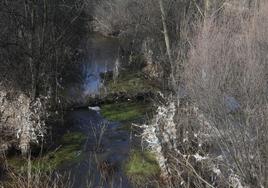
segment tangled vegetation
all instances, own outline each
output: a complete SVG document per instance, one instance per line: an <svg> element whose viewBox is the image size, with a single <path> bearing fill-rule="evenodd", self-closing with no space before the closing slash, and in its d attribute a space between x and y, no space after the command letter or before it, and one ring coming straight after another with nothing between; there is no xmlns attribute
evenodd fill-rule
<svg viewBox="0 0 268 188"><path fill-rule="evenodd" d="M50 113L58 114L65 106L61 93L63 75L68 75L66 65L78 61L88 61L81 58L83 51L76 49L76 34L89 29L120 41L115 67L110 76L101 80L102 87L100 93L106 95L107 101L96 102L97 98L93 98L94 104L100 104L100 114L110 121L133 121L152 111L152 106L157 106L154 116L142 125L134 125L142 129L141 136L142 147L146 148L146 152L132 151L124 167L126 175L137 186L147 186L149 182L156 178L165 187L204 187L264 188L268 187L268 123L267 73L268 31L268 3L264 0L96 0L80 0L67 2L63 0L26 0L10 1L0 1L0 129L0 149L6 152L11 148L19 149L26 155L31 142L39 143L37 138L44 138ZM68 161L75 161L82 157L80 150L85 138L81 133L69 133L62 137L63 146L42 159L46 165L35 168L47 171L48 165L53 168ZM152 100L154 104L149 106L143 95L149 97L151 93L157 93ZM14 166L28 166L27 162L15 159ZM37 178L32 182L24 178L16 180L32 184ZM105 168L114 170L107 161ZM99 107L90 107L96 110L97 116ZM106 76L110 73L103 71ZM33 167L39 165L34 162ZM26 143L20 144L24 139ZM136 100L141 96L142 100Z"/></svg>
<svg viewBox="0 0 268 188"><path fill-rule="evenodd" d="M130 154L129 160L127 161L125 165L125 169L126 173L131 180L135 184L139 186L142 186L157 179L160 174L160 169L156 160L155 156L149 151L144 151L142 152L133 150Z"/></svg>

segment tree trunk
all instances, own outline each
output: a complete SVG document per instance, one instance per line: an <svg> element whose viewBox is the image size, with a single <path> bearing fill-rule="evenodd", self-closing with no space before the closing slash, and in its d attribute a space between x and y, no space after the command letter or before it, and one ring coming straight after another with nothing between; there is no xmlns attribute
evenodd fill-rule
<svg viewBox="0 0 268 188"><path fill-rule="evenodd" d="M165 38L166 51L168 56L170 67L170 74L172 90L176 91L176 87L175 72L175 63L172 59L171 49L170 44L170 39L169 37L167 25L166 18L165 8L164 7L163 0L159 0L159 6L160 6L162 22L163 30L164 40Z"/></svg>

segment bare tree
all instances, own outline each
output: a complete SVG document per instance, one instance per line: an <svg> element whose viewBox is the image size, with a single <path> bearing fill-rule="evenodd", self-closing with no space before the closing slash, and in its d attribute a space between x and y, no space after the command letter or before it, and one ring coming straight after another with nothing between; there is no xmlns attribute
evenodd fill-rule
<svg viewBox="0 0 268 188"><path fill-rule="evenodd" d="M67 4L63 1L45 0L20 0L16 1L0 1L0 14L1 18L0 23L0 80L0 122L3 133L1 137L4 140L6 148L12 145L19 148L26 153L30 143L37 141L40 137L39 133L42 132L42 137L46 126L44 123L47 117L43 114L49 113L46 107L57 108L59 97L58 93L59 79L66 64L70 62L71 50L71 40L74 36L73 27L83 10L85 4L78 5L78 1ZM38 107L34 107L38 104Z"/></svg>
<svg viewBox="0 0 268 188"><path fill-rule="evenodd" d="M49 87L56 87L56 79L63 63L63 59L70 55L65 53L67 44L67 35L70 34L68 37L72 37L71 28L83 9L83 4L80 8L75 4L68 6L63 4L59 1L44 0L40 1L32 0L21 0L16 2L10 1L1 1L0 8L0 13L2 17L1 23L5 26L1 28L0 43L1 49L0 49L2 64L5 68L1 70L2 72L3 79L7 79L18 87L26 92L29 92L33 100L40 95L38 94L47 92ZM57 15L66 15L65 19L60 20ZM14 67L18 67L18 69L14 69ZM49 85L53 82L53 86ZM8 72L12 74L7 74Z"/></svg>

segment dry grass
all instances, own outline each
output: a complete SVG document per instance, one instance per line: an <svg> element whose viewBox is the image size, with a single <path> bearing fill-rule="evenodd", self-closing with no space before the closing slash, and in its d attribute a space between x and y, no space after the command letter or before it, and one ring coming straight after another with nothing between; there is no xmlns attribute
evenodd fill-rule
<svg viewBox="0 0 268 188"><path fill-rule="evenodd" d="M0 183L0 187L11 188L68 188L72 187L72 182L71 184L70 176L66 174L65 175L61 175L55 172L49 171L50 172L45 172L39 169L33 169L31 160L29 158L28 162L27 171L18 171L11 168L9 168L9 166L5 157L4 158L3 156L1 161L5 164L3 165L5 173L4 181Z"/></svg>
<svg viewBox="0 0 268 188"><path fill-rule="evenodd" d="M268 163L267 157L268 155L267 139L268 129L267 119L268 111L267 88L268 63L267 55L268 47L268 23L267 25L268 15L267 11L268 6L266 2L259 10L254 8L239 13L235 13L227 10L221 18L204 20L205 22L190 53L189 63L186 67L185 75L185 79L188 91L195 104L205 117L213 131L214 137L211 137L211 141L220 148L223 159L229 173L224 174L227 181L232 182L234 176L245 185L256 187L267 187Z"/></svg>

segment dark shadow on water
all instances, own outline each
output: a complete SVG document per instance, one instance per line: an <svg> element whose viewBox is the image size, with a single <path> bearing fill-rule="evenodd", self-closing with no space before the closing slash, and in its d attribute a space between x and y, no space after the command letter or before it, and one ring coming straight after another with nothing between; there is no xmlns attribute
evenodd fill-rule
<svg viewBox="0 0 268 188"><path fill-rule="evenodd" d="M123 123L114 122L110 122L104 119L98 112L86 109L80 109L66 114L66 121L69 125L68 126L70 132L81 132L87 135L87 139L85 143L82 147L84 158L80 162L70 166L62 167L63 172L70 171L74 183L73 187L78 188L88 187L89 183L93 187L113 187L132 187L124 173L123 168L123 164L127 159L131 148L130 131L122 130Z"/></svg>

